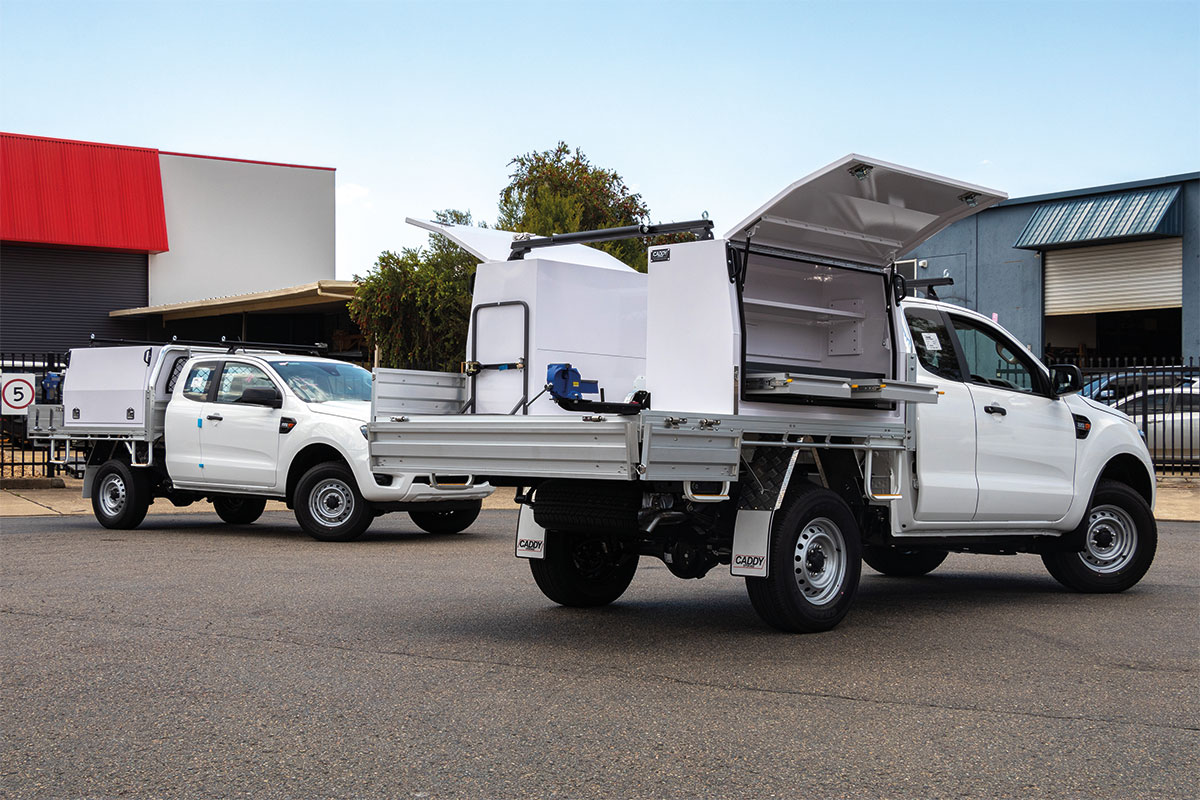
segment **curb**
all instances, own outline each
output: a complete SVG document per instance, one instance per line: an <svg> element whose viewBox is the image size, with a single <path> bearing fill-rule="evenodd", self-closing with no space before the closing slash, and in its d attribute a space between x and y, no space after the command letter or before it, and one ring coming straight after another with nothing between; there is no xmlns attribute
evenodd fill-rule
<svg viewBox="0 0 1200 800"><path fill-rule="evenodd" d="M55 477L51 478L4 478L0 479L0 489L61 489L66 488L64 480L60 477Z"/></svg>

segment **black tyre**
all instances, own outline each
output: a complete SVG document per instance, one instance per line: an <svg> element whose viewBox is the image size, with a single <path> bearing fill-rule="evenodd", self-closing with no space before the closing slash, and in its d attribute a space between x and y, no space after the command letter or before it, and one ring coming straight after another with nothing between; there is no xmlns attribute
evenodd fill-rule
<svg viewBox="0 0 1200 800"><path fill-rule="evenodd" d="M912 577L925 575L937 568L948 557L948 552L943 550L913 549L873 545L863 545L863 561L874 570L885 575L899 577Z"/></svg>
<svg viewBox="0 0 1200 800"><path fill-rule="evenodd" d="M472 507L464 509L447 511L408 511L409 515L413 522L424 531L434 534L450 534L459 533L467 529L477 519L482 507L482 501L477 501Z"/></svg>
<svg viewBox="0 0 1200 800"><path fill-rule="evenodd" d="M848 505L834 492L814 485L791 490L773 523L769 553L770 576L763 578L746 578L747 589L752 605L765 622L783 631L803 633L825 631L837 625L849 611L859 584L862 556L858 526Z"/></svg>
<svg viewBox="0 0 1200 800"><path fill-rule="evenodd" d="M259 497L232 495L213 497L213 505L217 514L224 522L234 525L244 525L253 523L261 516L265 509L266 499Z"/></svg>
<svg viewBox="0 0 1200 800"><path fill-rule="evenodd" d="M545 558L528 560L535 581L545 596L558 604L573 607L594 607L610 604L621 596L629 586L638 566L638 554L625 552L610 538L554 531L546 531Z"/></svg>
<svg viewBox="0 0 1200 800"><path fill-rule="evenodd" d="M1156 522L1148 505L1143 497L1127 485L1111 481L1101 481L1093 496L1092 504L1075 535L1080 537L1084 549L1077 552L1059 552L1042 554L1042 559L1050 574L1064 586L1077 592L1100 593L1121 592L1136 584L1145 575L1154 558L1157 542Z"/></svg>
<svg viewBox="0 0 1200 800"><path fill-rule="evenodd" d="M152 499L147 476L142 469L135 469L123 461L113 459L106 462L100 467L92 484L91 500L95 517L102 526L111 529L134 529L144 520Z"/></svg>
<svg viewBox="0 0 1200 800"><path fill-rule="evenodd" d="M326 462L313 467L301 477L296 487L293 503L296 518L305 531L320 541L341 542L353 541L363 535L375 517L374 510L359 492L355 478L349 468L342 463Z"/></svg>

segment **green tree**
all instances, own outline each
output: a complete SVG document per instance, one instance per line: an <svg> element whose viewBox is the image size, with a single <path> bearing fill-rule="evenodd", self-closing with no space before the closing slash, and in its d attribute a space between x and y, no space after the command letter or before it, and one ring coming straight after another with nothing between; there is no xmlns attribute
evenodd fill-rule
<svg viewBox="0 0 1200 800"><path fill-rule="evenodd" d="M554 149L517 156L509 164L515 168L508 184L500 193L498 228L544 235L647 223L650 211L639 194L632 193L617 172L593 165L577 147L574 151L561 140ZM641 238L594 244L635 269L644 271L646 267L645 242Z"/></svg>
<svg viewBox="0 0 1200 800"><path fill-rule="evenodd" d="M404 248L398 253L383 251L367 275L354 277L360 283L355 297L348 305L350 315L363 333L370 348L379 347L380 367L458 371L463 356L470 313L472 281L477 260L442 235L431 234L426 248ZM446 210L434 214L438 222L468 225L472 222L470 212Z"/></svg>

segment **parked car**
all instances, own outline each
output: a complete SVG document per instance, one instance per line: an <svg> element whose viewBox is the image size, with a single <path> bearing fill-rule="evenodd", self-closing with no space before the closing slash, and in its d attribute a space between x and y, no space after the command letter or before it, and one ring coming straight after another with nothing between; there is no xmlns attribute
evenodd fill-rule
<svg viewBox="0 0 1200 800"><path fill-rule="evenodd" d="M1092 377L1084 386L1080 393L1082 396L1111 405L1133 393L1148 389L1177 386L1189 383L1195 384L1197 370L1185 368L1165 369L1136 370L1107 373Z"/></svg>
<svg viewBox="0 0 1200 800"><path fill-rule="evenodd" d="M1129 416L1144 431L1147 445L1156 463L1200 464L1200 387L1194 381L1184 385L1136 393L1118 402L1116 408Z"/></svg>

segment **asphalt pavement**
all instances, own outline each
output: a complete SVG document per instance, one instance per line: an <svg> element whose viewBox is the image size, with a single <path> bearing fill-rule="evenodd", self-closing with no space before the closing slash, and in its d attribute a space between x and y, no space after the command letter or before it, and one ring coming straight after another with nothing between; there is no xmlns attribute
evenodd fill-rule
<svg viewBox="0 0 1200 800"><path fill-rule="evenodd" d="M323 545L301 534L290 514L274 511L252 526L226 527L211 513L154 516L136 531L107 531L85 516L6 518L0 521L0 792L6 798L117 797L499 797L1195 798L1200 780L1200 523L1161 523L1158 556L1146 579L1124 595L1075 595L1059 588L1035 556L952 556L931 577L888 579L866 569L856 607L835 631L809 636L781 635L759 622L739 580L720 568L701 581L676 580L659 562L645 558L628 594L605 610L565 610L544 599L513 552L514 512L491 510L466 535L424 535L402 515L384 516L359 543Z"/></svg>

